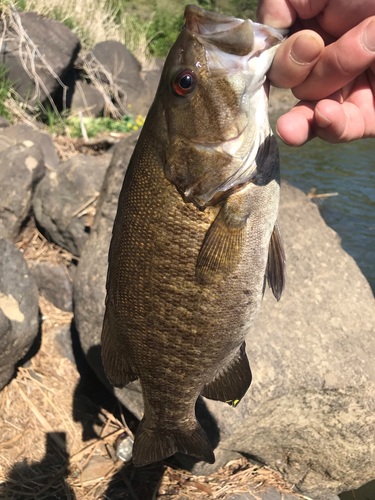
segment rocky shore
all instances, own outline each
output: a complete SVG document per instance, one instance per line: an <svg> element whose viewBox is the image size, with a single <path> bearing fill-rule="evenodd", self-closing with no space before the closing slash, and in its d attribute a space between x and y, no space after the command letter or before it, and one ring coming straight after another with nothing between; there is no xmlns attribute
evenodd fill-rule
<svg viewBox="0 0 375 500"><path fill-rule="evenodd" d="M334 500L339 492L353 489L375 478L375 458L372 452L375 442L375 374L374 297L369 285L354 261L341 247L339 236L325 224L316 205L298 189L282 182L279 219L286 247L288 278L286 294L278 304L267 291L259 316L246 341L248 354L254 377L252 387L237 410L202 398L197 408L202 424L215 447L216 463L212 466L182 458L179 463L197 476L215 474L218 468L244 457L270 468L295 487L283 499L308 497L318 500ZM87 362L97 377L93 385L100 384L138 420L143 412L139 383L135 382L124 389L113 389L105 377L100 358L100 337L104 308L108 250L120 189L139 133L114 134L91 147L83 142L52 137L32 123L7 126L6 120L0 124L0 389L0 409L9 388L25 369L25 355L29 360L37 352L44 321L39 306L40 300L47 301L65 314L64 330L52 330L57 340L59 356L66 357L75 369L77 350L72 339L80 344ZM20 13L18 18L27 37L20 39L12 26L2 27L7 45L4 61L21 97L50 102L59 109L66 105L75 112L97 116L110 109L120 115L129 110L144 117L151 103L161 71L160 62L146 73L132 54L119 42L102 42L82 59L78 56L80 41L66 26L33 13ZM273 89L270 98L270 110L279 113L290 108L296 101L287 90ZM42 69L36 76L32 59L19 60L18 53L26 54L25 44L35 47ZM278 490L269 488L260 498L267 500L282 498ZM34 404L33 416L39 415L39 422L48 419ZM253 497L242 494L220 498L244 499ZM82 67L93 78L82 80ZM256 492L254 485L249 485L249 491ZM0 472L10 467L4 463Z"/></svg>

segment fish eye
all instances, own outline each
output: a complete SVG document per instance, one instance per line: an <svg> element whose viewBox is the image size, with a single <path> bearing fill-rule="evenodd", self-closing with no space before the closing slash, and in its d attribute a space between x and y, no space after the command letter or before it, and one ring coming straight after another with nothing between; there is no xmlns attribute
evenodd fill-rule
<svg viewBox="0 0 375 500"><path fill-rule="evenodd" d="M185 70L179 72L175 77L173 83L173 88L174 93L178 96L186 96L192 93L196 87L197 83L197 78L194 72L190 70L185 69Z"/></svg>

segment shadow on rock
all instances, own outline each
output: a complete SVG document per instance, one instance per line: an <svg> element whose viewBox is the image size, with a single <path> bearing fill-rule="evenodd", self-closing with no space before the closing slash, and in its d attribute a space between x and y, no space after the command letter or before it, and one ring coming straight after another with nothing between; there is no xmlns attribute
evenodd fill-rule
<svg viewBox="0 0 375 500"><path fill-rule="evenodd" d="M76 422L80 422L82 426L82 440L85 441L98 437L101 428L106 420L103 417L103 411L108 412L120 421L124 419L129 428L134 432L138 424L138 422L134 415L121 406L117 399L110 389L104 386L88 363L85 357L81 347L77 330L73 320L71 328L72 345L75 361L81 378L75 389L73 397L73 418Z"/></svg>
<svg viewBox="0 0 375 500"><path fill-rule="evenodd" d="M75 494L66 481L69 473L69 458L66 448L66 434L63 432L51 432L46 434L46 454L42 461L29 464L25 460L14 465L7 478L7 481L0 486L0 498L7 500L19 500L32 497L36 500L47 499L65 500L66 499L75 500Z"/></svg>

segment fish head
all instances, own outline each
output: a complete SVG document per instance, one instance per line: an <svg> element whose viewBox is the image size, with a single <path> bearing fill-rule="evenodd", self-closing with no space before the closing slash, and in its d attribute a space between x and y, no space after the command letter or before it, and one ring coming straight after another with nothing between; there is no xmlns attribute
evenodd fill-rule
<svg viewBox="0 0 375 500"><path fill-rule="evenodd" d="M236 184L243 183L244 175L235 176L249 151L259 128L265 122L268 126L267 108L261 117L252 102L264 83L276 49L284 37L277 30L245 20L205 10L193 5L187 5L185 12L185 25L167 57L156 98L161 101L167 129L167 144L165 150L165 175L177 188L186 201L192 201L201 207L207 206L218 193L232 188Z"/></svg>

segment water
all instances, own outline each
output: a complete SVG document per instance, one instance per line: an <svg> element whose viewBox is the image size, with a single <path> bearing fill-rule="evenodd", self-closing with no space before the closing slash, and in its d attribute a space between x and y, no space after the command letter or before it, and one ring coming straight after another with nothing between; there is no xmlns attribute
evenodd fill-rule
<svg viewBox="0 0 375 500"><path fill-rule="evenodd" d="M339 192L338 196L325 199L319 201L320 212L326 223L338 233L342 240L342 246L356 261L362 272L369 282L375 295L375 139L362 140L346 144L332 145L316 139L300 148L292 148L287 146L279 140L281 160L281 174L282 178L307 193L312 187L316 188L318 193ZM373 500L375 496L375 480L357 490L344 493L340 495L340 500ZM274 129L275 118L271 121Z"/></svg>
<svg viewBox="0 0 375 500"><path fill-rule="evenodd" d="M332 145L316 139L299 148L292 148L279 141L281 160L281 177L306 193L314 186L318 193L338 192L339 196L319 200L320 211L326 223L340 235L343 249L353 257L375 292L375 139L367 139L346 144Z"/></svg>

